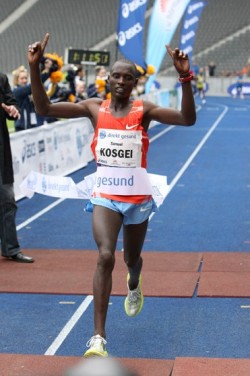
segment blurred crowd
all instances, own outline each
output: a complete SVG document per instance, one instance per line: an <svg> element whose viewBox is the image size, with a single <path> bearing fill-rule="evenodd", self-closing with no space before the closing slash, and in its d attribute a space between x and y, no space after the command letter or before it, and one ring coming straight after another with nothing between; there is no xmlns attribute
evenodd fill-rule
<svg viewBox="0 0 250 376"><path fill-rule="evenodd" d="M92 83L87 86L86 81L86 73L83 66L71 65L66 67L63 62L63 59L55 53L46 53L40 65L41 73L41 79L44 85L47 95L51 102L59 102L63 101L78 102L87 98L96 97L106 98L109 94L109 89L107 81L107 72L105 67L96 67L95 78ZM21 111L21 117L15 121L15 131L19 131L36 127L48 123L59 120L54 118L46 118L39 116L36 112L32 98L31 87L28 70L24 66L20 66L12 72L12 89L18 105Z"/></svg>

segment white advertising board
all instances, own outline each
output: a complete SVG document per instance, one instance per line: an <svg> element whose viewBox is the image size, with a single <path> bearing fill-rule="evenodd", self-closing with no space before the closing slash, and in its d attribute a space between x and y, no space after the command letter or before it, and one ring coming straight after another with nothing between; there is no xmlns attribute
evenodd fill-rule
<svg viewBox="0 0 250 376"><path fill-rule="evenodd" d="M32 170L47 175L52 175L65 176L87 165L93 159L93 155L90 148L93 135L93 128L90 122L87 118L80 118L78 119L73 119L47 124L36 128L18 132L10 135L10 139L12 152L15 184L14 184L16 199L17 200L23 197L19 187L21 183Z"/></svg>

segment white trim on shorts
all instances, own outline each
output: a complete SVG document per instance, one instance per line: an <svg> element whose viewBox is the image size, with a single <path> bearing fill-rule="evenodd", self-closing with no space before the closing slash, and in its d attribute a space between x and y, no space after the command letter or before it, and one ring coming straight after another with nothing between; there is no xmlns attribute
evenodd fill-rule
<svg viewBox="0 0 250 376"><path fill-rule="evenodd" d="M125 225L134 224L138 224L142 223L148 219L151 213L157 211L157 207L152 197L149 201L138 204L120 202L118 201L105 198L98 197L94 197L89 200L94 205L98 205L102 206L119 213L123 216L123 224Z"/></svg>

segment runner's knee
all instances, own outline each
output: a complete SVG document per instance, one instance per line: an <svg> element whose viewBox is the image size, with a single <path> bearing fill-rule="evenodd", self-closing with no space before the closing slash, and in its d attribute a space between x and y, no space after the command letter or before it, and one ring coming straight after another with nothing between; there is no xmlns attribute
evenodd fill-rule
<svg viewBox="0 0 250 376"><path fill-rule="evenodd" d="M115 263L115 257L111 252L104 250L102 252L101 250L98 259L98 267L102 268L103 269L107 269L112 271L114 267Z"/></svg>

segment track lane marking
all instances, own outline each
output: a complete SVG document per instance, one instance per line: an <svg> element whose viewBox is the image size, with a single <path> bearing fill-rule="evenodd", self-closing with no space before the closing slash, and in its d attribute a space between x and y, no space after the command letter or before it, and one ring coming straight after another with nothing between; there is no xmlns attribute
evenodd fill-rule
<svg viewBox="0 0 250 376"><path fill-rule="evenodd" d="M224 105L222 105L224 108L223 112L219 115L217 119L213 124L212 126L202 139L201 141L190 156L182 167L171 182L169 186L169 189L166 196L167 197L178 181L182 176L198 153L214 131L220 122L227 112L229 108L228 106ZM149 222L155 214L156 213L152 213L149 218Z"/></svg>
<svg viewBox="0 0 250 376"><path fill-rule="evenodd" d="M66 199L58 199L53 203L46 207L42 210L17 226L17 231L21 229L37 219L38 218L58 205Z"/></svg>
<svg viewBox="0 0 250 376"><path fill-rule="evenodd" d="M45 355L55 355L56 352L62 344L69 334L73 328L77 323L86 310L93 300L93 296L92 295L88 295L81 304L75 312L70 319L62 329L58 335L49 347L44 354Z"/></svg>

